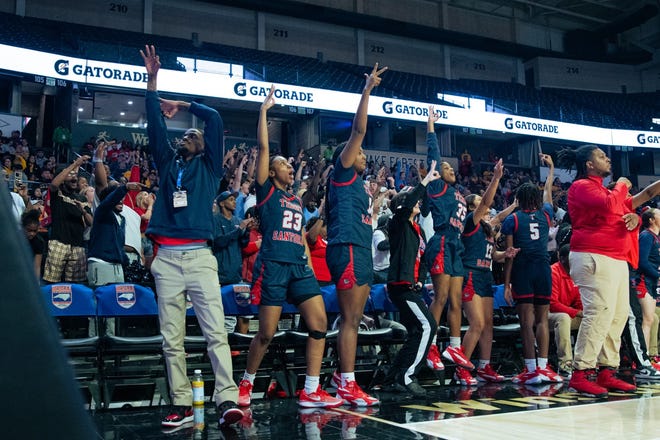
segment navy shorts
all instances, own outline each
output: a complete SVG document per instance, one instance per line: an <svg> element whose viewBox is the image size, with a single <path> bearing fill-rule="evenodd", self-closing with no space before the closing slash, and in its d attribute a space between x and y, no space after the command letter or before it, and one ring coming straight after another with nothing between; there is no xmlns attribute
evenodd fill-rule
<svg viewBox="0 0 660 440"><path fill-rule="evenodd" d="M483 298L489 297L493 298L493 277L490 270L480 270L466 269L466 273L463 281L462 298L462 302L470 302L475 294Z"/></svg>
<svg viewBox="0 0 660 440"><path fill-rule="evenodd" d="M424 257L431 275L446 274L452 277L460 277L464 276L465 270L462 262L463 250L463 244L458 236L454 237L438 233L435 233L428 242L425 250Z"/></svg>
<svg viewBox="0 0 660 440"><path fill-rule="evenodd" d="M336 245L328 246L326 250L326 260L332 279L336 286L337 290L346 290L350 289L356 285L360 286L366 284L371 285L373 282L373 265L371 249L361 247L350 244L342 244Z"/></svg>
<svg viewBox="0 0 660 440"><path fill-rule="evenodd" d="M254 267L253 278L254 282L251 289L252 303L271 306L283 306L287 302L296 306L310 298L321 294L319 285L311 268L305 264L294 264L275 261L265 261L257 258Z"/></svg>
<svg viewBox="0 0 660 440"><path fill-rule="evenodd" d="M551 297L552 279L550 265L544 261L532 261L515 264L515 258L511 273L512 297L518 303L524 303L538 305L548 305Z"/></svg>

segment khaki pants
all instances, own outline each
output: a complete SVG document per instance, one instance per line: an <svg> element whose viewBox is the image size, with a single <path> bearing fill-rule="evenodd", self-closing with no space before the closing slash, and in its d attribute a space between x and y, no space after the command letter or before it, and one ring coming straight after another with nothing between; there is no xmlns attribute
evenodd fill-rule
<svg viewBox="0 0 660 440"><path fill-rule="evenodd" d="M592 253L575 252L571 251L569 256L571 277L579 289L583 305L583 317L577 336L574 352L574 368L580 370L593 369L599 366L618 368L620 359L619 354L622 331L627 321L629 309L628 274L627 263L623 260L617 260L603 255Z"/></svg>
<svg viewBox="0 0 660 440"><path fill-rule="evenodd" d="M572 370L573 350L571 342L571 331L579 329L581 321L580 317L571 318L567 313L548 313L548 319L550 327L554 332L555 341L557 349L558 367L566 370L568 365Z"/></svg>
<svg viewBox="0 0 660 440"><path fill-rule="evenodd" d="M210 249L180 251L160 248L151 268L155 279L158 301L160 328L163 339L163 349L168 376L172 404L192 406L192 389L187 373L184 346L186 302L186 291L191 299L201 329L208 345L208 354L215 374L215 389L213 398L217 405L226 401L236 402L238 397L238 389L232 377L232 362L227 334L224 325L224 315L217 269L217 262Z"/></svg>

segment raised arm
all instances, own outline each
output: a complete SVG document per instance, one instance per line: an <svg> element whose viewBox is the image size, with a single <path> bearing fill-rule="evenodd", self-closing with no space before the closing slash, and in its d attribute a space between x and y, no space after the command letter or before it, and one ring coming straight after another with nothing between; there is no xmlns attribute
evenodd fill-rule
<svg viewBox="0 0 660 440"><path fill-rule="evenodd" d="M656 180L655 182L649 185L633 197L632 204L633 209L637 208L648 201L659 195L660 195L660 180Z"/></svg>
<svg viewBox="0 0 660 440"><path fill-rule="evenodd" d="M376 63L373 68L370 74L365 74L366 83L362 93L356 113L353 120L352 131L347 143L340 155L340 159L344 168L351 168L359 154L366 132L367 126L369 97L372 89L380 84L381 80L380 75L387 70L387 67L378 70L378 63Z"/></svg>
<svg viewBox="0 0 660 440"><path fill-rule="evenodd" d="M274 85L272 85L269 93L262 104L260 109L257 132L257 139L258 149L256 164L256 181L259 185L263 185L268 178L269 170L269 144L267 118L267 111L275 105L274 95L275 89Z"/></svg>
<svg viewBox="0 0 660 440"><path fill-rule="evenodd" d="M59 191L59 187L65 180L68 174L79 169L81 165L87 162L91 157L84 155L76 158L76 160L71 164L64 169L58 174L54 177L50 184L51 191L55 192Z"/></svg>
<svg viewBox="0 0 660 440"><path fill-rule="evenodd" d="M554 178L554 164L551 155L541 153L540 156L541 161L545 163L549 168L548 174L546 180L544 187L543 198L543 202L546 203L553 204L552 189L553 182Z"/></svg>
<svg viewBox="0 0 660 440"><path fill-rule="evenodd" d="M481 202L474 212L472 219L475 225L477 225L489 210L492 203L499 184L499 182L503 174L503 163L501 158L495 165L494 168L493 176L482 198Z"/></svg>
<svg viewBox="0 0 660 440"><path fill-rule="evenodd" d="M435 132L434 126L440 115L435 112L433 104L428 108L427 131L427 162L429 163L434 160L439 164L442 160L439 149L438 141Z"/></svg>
<svg viewBox="0 0 660 440"><path fill-rule="evenodd" d="M107 143L102 140L97 144L97 148L95 150L93 159L94 167L94 180L95 190L98 195L108 186L108 179L107 172L105 166L104 161L106 150Z"/></svg>
<svg viewBox="0 0 660 440"><path fill-rule="evenodd" d="M157 75L161 65L159 57L156 53L154 45L145 45L145 51L140 50L140 53L143 59L147 73L148 77L147 86L147 91L157 91Z"/></svg>

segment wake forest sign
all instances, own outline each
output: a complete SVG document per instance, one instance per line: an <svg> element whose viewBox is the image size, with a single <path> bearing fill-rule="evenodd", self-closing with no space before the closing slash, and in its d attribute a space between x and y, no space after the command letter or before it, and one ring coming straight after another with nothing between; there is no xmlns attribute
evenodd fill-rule
<svg viewBox="0 0 660 440"><path fill-rule="evenodd" d="M465 108L435 105L441 125L474 128L516 134L606 145L655 148L660 148L660 139L655 132L620 130L525 117ZM69 57L0 44L0 57L3 61L2 69L32 75L47 85L65 85L69 82L142 90L146 88L147 75L143 66L138 66ZM208 96L261 103L270 90L270 83L206 72L178 71L161 69L159 73L159 91L196 96ZM348 113L354 113L360 98L359 94L281 84L275 84L277 104ZM370 116L422 122L427 122L429 103L372 96L368 112Z"/></svg>

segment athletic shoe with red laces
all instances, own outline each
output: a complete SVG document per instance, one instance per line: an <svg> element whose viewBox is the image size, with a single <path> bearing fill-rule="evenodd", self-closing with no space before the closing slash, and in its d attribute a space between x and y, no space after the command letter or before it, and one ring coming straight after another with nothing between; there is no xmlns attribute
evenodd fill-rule
<svg viewBox="0 0 660 440"><path fill-rule="evenodd" d="M348 381L344 387L337 388L337 397L341 398L344 402L353 406L364 407L377 405L380 403L378 399L369 395L363 391L355 381Z"/></svg>
<svg viewBox="0 0 660 440"><path fill-rule="evenodd" d="M298 403L300 407L309 408L334 408L343 405L343 399L334 397L330 395L319 386L315 392L309 394L303 389L300 394Z"/></svg>
<svg viewBox="0 0 660 440"><path fill-rule="evenodd" d="M167 428L178 427L186 423L193 421L194 417L193 412L193 408L190 406L184 406L172 405L167 415L163 418L161 422L162 426Z"/></svg>
<svg viewBox="0 0 660 440"><path fill-rule="evenodd" d="M248 380L244 379L239 382L239 394L237 403L239 407L243 407L250 406L251 402L251 398L253 386Z"/></svg>
<svg viewBox="0 0 660 440"><path fill-rule="evenodd" d="M503 382L505 379L505 377L494 370L490 363L483 368L477 369L476 377L477 376L477 381L495 383Z"/></svg>
<svg viewBox="0 0 660 440"><path fill-rule="evenodd" d="M427 356L426 360L427 366L431 369L435 371L444 371L445 367L441 359L438 347L434 342L430 347Z"/></svg>
<svg viewBox="0 0 660 440"><path fill-rule="evenodd" d="M563 378L558 374L554 371L552 369L548 364L545 368L537 367L537 372L542 382L557 383L563 383Z"/></svg>
<svg viewBox="0 0 660 440"><path fill-rule="evenodd" d="M616 377L616 370L611 368L602 368L599 372L597 378L596 383L600 386L610 391L631 392L636 390L636 386L630 383L624 381Z"/></svg>
<svg viewBox="0 0 660 440"><path fill-rule="evenodd" d="M569 382L569 390L580 394L586 396L598 398L602 398L607 397L608 393L607 389L595 382L595 370L579 370L575 369Z"/></svg>
<svg viewBox="0 0 660 440"><path fill-rule="evenodd" d="M454 376L454 380L458 383L465 386L475 386L479 383L477 381L466 368L456 367Z"/></svg>
<svg viewBox="0 0 660 440"><path fill-rule="evenodd" d="M449 346L443 351L442 356L446 359L452 362L458 366L465 368L469 370L474 370L474 365L470 361L465 355L461 346L457 347Z"/></svg>
<svg viewBox="0 0 660 440"><path fill-rule="evenodd" d="M528 371L525 366L522 372L512 378L512 383L516 384L529 385L533 385L542 383L542 380L538 373L538 370Z"/></svg>
<svg viewBox="0 0 660 440"><path fill-rule="evenodd" d="M660 364L659 362L651 361L651 364L653 368L659 371L660 371Z"/></svg>

